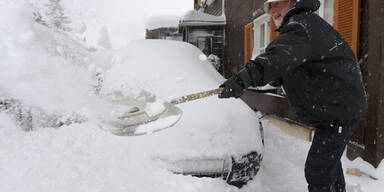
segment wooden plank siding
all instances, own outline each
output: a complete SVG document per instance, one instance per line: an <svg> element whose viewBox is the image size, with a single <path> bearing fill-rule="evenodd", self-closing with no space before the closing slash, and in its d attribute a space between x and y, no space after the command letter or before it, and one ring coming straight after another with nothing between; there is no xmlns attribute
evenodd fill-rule
<svg viewBox="0 0 384 192"><path fill-rule="evenodd" d="M362 149L357 148L359 147L349 145L347 156L351 159L356 158L358 155L366 161L377 167L384 158L384 106L383 102L384 98L384 77L382 74L384 70L384 17L384 0L362 0L362 31L364 32L362 44L364 46L359 48L362 52L360 59L362 65L363 77L365 81L366 88L368 99L368 112L365 119L360 123L360 127L358 131L352 139L360 145Z"/></svg>
<svg viewBox="0 0 384 192"><path fill-rule="evenodd" d="M247 62L248 61L252 58L253 47L254 37L254 29L253 31L254 24L252 23L248 23L244 28L244 52L245 50L244 57L244 63L243 68Z"/></svg>
<svg viewBox="0 0 384 192"><path fill-rule="evenodd" d="M241 2L232 0L225 0L225 12L227 20L226 33L226 43L225 54L226 58L225 65L226 65L225 76L227 78L231 76L237 72L242 69L244 62L244 27L248 24L252 22L257 16L257 12L263 8L263 0L241 0Z"/></svg>
<svg viewBox="0 0 384 192"><path fill-rule="evenodd" d="M359 61L361 69L363 76L363 80L365 83L365 87L367 87L368 67L368 50L369 44L368 39L369 35L369 18L368 16L369 12L368 5L368 1L362 0L361 4L360 21L360 26L359 49ZM347 155L349 159L354 159L361 155L361 158L364 154L365 133L367 130L368 124L367 117L365 117L360 123L358 128L354 133L351 139L352 142L348 145L347 151Z"/></svg>
<svg viewBox="0 0 384 192"><path fill-rule="evenodd" d="M384 152L383 148L384 144L383 136L384 132L383 100L384 94L383 90L384 82L382 73L384 69L384 60L382 52L384 45L383 41L384 35L383 30L384 32L383 17L384 1L380 0L370 0L369 5L369 44L367 58L368 56L368 71L367 82L368 102L369 108L367 116L367 123L365 139L365 152L363 158L377 167L380 162L384 157Z"/></svg>

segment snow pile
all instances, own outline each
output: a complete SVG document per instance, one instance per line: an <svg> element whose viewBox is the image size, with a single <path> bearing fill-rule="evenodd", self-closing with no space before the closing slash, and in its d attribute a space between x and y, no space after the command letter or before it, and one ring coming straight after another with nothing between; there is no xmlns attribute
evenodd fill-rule
<svg viewBox="0 0 384 192"><path fill-rule="evenodd" d="M48 53L42 48L45 42L39 42L42 32L36 29L40 27L32 23L32 9L24 2L19 3L14 3L0 7L1 24L0 37L1 44L0 47L1 61L0 65L3 70L0 71L0 91L3 96L11 97L22 101L25 103L38 105L48 110L76 110L85 100L78 100L79 96L87 95L91 88L89 87L92 83L89 73L78 66L72 64L61 57ZM58 46L50 48L61 49Z"/></svg>
<svg viewBox="0 0 384 192"><path fill-rule="evenodd" d="M200 56L199 54L199 58L201 61L205 61L209 58L204 54L201 54Z"/></svg>
<svg viewBox="0 0 384 192"><path fill-rule="evenodd" d="M157 115L161 113L165 110L164 102L159 99L154 102L150 103L148 103L146 108L145 110L148 115L153 116Z"/></svg>

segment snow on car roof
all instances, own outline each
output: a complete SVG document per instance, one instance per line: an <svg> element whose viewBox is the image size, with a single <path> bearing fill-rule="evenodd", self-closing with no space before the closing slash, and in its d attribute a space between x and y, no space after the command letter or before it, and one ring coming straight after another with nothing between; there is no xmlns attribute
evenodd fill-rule
<svg viewBox="0 0 384 192"><path fill-rule="evenodd" d="M166 98L175 97L196 92L217 88L224 79L211 65L208 61L201 61L200 57L203 53L196 47L188 43L176 41L164 40L135 40L125 47L117 51L113 60L113 65L110 70L106 73L106 77L104 87L106 89L118 89L123 86L127 87L147 90Z"/></svg>

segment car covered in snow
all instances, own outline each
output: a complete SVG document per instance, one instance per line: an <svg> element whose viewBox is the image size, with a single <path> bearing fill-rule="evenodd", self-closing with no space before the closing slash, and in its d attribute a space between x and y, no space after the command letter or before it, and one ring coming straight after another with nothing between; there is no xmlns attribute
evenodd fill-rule
<svg viewBox="0 0 384 192"><path fill-rule="evenodd" d="M262 157L262 142L258 115L240 99L219 99L216 95L176 105L183 113L182 117L176 124L165 130L148 136L142 136L141 140L148 140L149 148L155 145L156 149L152 156L170 160L171 170L178 173L205 176L223 176L230 183L241 186L254 176L258 171ZM106 73L103 87L103 91L110 92L123 89L126 91L143 89L165 100L169 100L190 94L217 88L225 80L206 59L205 55L197 48L185 42L161 40L138 40L131 43L126 47L115 52L113 56L113 63Z"/></svg>

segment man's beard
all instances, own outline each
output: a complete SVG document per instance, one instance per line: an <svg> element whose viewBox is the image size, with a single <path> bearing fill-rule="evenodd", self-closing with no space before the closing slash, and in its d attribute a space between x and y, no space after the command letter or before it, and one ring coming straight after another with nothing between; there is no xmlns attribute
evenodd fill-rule
<svg viewBox="0 0 384 192"><path fill-rule="evenodd" d="M277 27L280 27L283 19L283 15L280 13L276 13L272 15L271 16L271 17L273 21Z"/></svg>
<svg viewBox="0 0 384 192"><path fill-rule="evenodd" d="M278 19L278 20L273 19L273 21L277 27L280 27L282 22L282 19Z"/></svg>

